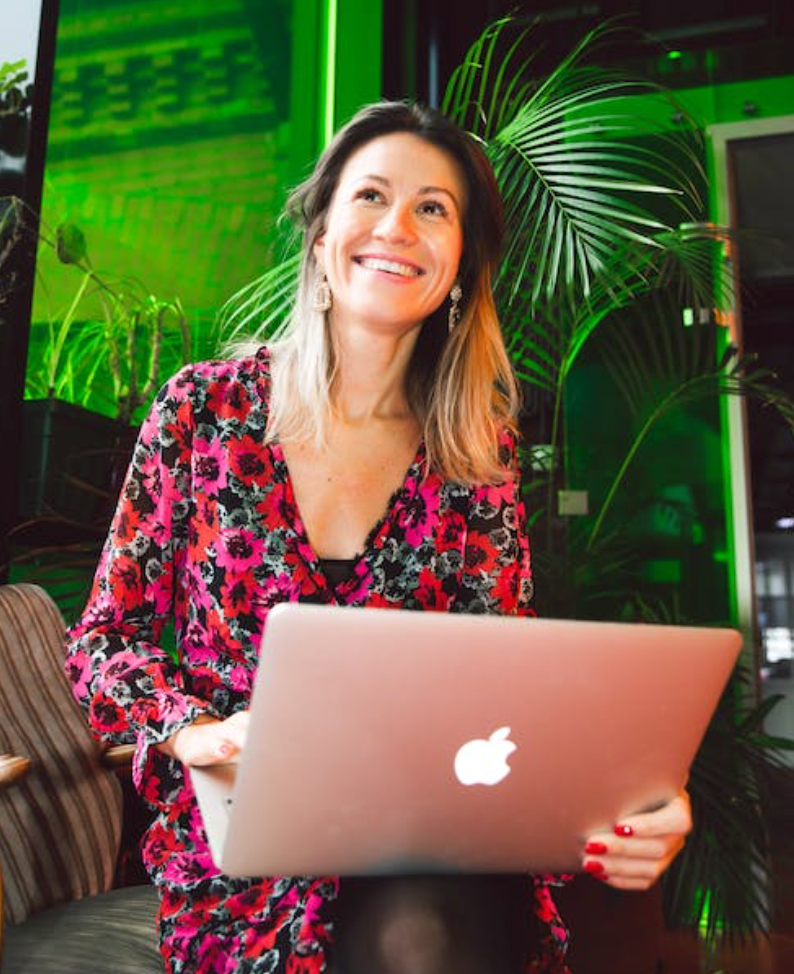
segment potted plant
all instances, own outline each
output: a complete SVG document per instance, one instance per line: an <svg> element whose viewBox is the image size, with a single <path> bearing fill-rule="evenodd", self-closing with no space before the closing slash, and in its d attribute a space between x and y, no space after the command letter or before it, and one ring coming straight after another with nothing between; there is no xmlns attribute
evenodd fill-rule
<svg viewBox="0 0 794 974"><path fill-rule="evenodd" d="M563 593L549 605L553 612L663 621L727 623L726 617L694 618L680 611L681 586L646 586L644 569L661 552L672 565L692 558L693 508L674 493L675 507L653 483L645 492L653 512L663 501L678 516L675 533L647 523L642 490L627 491L633 466L668 420L688 407L687 422L692 424L700 409L717 413L720 396L751 395L778 409L793 429L794 407L769 374L731 344L725 326L734 284L722 252L728 233L706 222L698 128L671 102L680 123L678 133L637 118L625 99L637 95L670 97L652 86L586 63L585 58L612 28L593 30L547 77L529 78L526 59L515 63L529 32L515 38L504 56L506 21L486 29L450 82L443 108L483 140L504 193L509 225L507 253L496 291L507 343L519 375L547 407L550 454L563 460L548 470L525 464L526 487L535 503L535 547L542 587ZM663 883L667 922L702 932L710 943L749 936L769 928L769 864L764 808L765 773L794 743L765 736L762 722L776 700L755 704L745 671L736 674L693 766L690 784L696 823L694 835ZM598 477L599 457L577 440L576 422L588 413L587 401L571 406L581 363L592 364L594 351L620 401L617 443ZM558 497L580 484L585 461L592 514L575 520L561 514ZM678 562L669 558L671 541L679 552Z"/></svg>
<svg viewBox="0 0 794 974"><path fill-rule="evenodd" d="M190 356L190 337L186 316L178 298L163 300L153 295L135 278L114 278L98 272L91 262L83 233L75 224L64 222L51 231L39 229L39 250L50 250L61 264L74 270L75 287L65 306L51 311L44 322L35 323L25 389L25 448L21 496L23 521L51 518L94 525L106 517L134 436L134 425L142 407L148 405L164 375L176 370Z"/></svg>

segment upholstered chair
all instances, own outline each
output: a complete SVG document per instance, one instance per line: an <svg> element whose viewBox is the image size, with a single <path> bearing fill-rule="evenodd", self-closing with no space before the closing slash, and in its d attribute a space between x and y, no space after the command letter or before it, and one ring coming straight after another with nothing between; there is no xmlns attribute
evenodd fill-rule
<svg viewBox="0 0 794 974"><path fill-rule="evenodd" d="M157 946L155 925L156 897L152 886L143 885L112 889L121 834L122 788L112 765L120 760L118 748L104 752L90 734L85 719L74 700L63 671L65 625L56 604L41 587L25 584L0 586L0 972L9 974L161 974L163 967Z"/></svg>

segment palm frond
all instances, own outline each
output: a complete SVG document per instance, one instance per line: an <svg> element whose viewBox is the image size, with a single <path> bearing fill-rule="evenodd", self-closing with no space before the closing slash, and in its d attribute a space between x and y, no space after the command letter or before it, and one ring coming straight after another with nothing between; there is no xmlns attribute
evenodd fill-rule
<svg viewBox="0 0 794 974"><path fill-rule="evenodd" d="M750 679L747 669L739 667L731 680L692 765L688 787L693 807L694 829L684 849L663 880L664 909L668 925L698 929L709 942L743 943L771 926L769 839L765 809L769 802L765 791L769 768L784 768L785 755L794 749L793 741L771 738L763 733L763 723L779 701L773 697L757 704L745 702Z"/></svg>
<svg viewBox="0 0 794 974"><path fill-rule="evenodd" d="M281 262L268 269L259 277L232 295L224 304L219 313L219 332L223 337L224 343L231 345L248 340L253 334L258 337L275 335L284 327L292 310L301 262L300 252L294 252Z"/></svg>
<svg viewBox="0 0 794 974"><path fill-rule="evenodd" d="M509 122L493 134L485 145L504 195L510 228L506 261L518 260L520 269L511 276L514 283L523 279L532 264L532 299L553 295L560 287L575 288L586 298L592 275L602 272L605 263L618 268L622 249L628 244L657 248L656 234L670 228L642 199L648 197L678 198L689 219L698 209L689 156L679 175L669 155L640 144L637 116L614 112L617 97L651 92L654 87L599 71L577 72L573 67L593 40L595 31L513 112ZM542 240L540 252L528 256ZM564 241L564 254L558 250L560 240ZM496 32L491 35L492 44L498 42Z"/></svg>
<svg viewBox="0 0 794 974"><path fill-rule="evenodd" d="M609 351L605 364L626 401L628 409L627 418L635 430L601 503L591 528L590 541L594 542L635 458L653 429L672 410L706 399L724 396L740 396L754 398L777 410L794 434L794 404L776 383L774 373L758 366L753 356L741 354L732 344L719 351L724 339L723 329L712 320L686 328L681 321L681 309L668 291L653 293L645 304L636 304L631 310L632 322L617 314L611 321L608 335Z"/></svg>
<svg viewBox="0 0 794 974"><path fill-rule="evenodd" d="M693 321L712 319L714 312L730 306L735 284L729 266L722 259L724 246L729 237L728 230L709 224L683 224L658 236L656 248L639 247L625 254L622 285L617 293L608 278L596 277L588 300L571 313L567 346L560 364L563 380L570 373L580 353L601 325L618 317L624 308L631 307L631 317L636 319L638 303L649 294L656 295L655 301L668 304L667 311L656 310L656 319L681 321L684 310L690 311ZM669 333L665 329L653 328L650 338L641 349L630 350L624 341L624 350L632 360L632 368L622 370L622 377L615 375L619 382L630 376L641 388L647 386L648 377L658 375L657 343L665 341ZM626 318L609 332L617 343L630 338L632 328Z"/></svg>
<svg viewBox="0 0 794 974"><path fill-rule="evenodd" d="M536 52L527 51L525 42L532 28L525 28L519 31L505 53L499 53L505 30L513 24L512 18L504 17L488 25L467 51L462 62L453 72L445 88L440 110L481 141L487 142L494 131L509 123L514 113L537 83L527 76ZM498 60L498 67L491 71L494 60Z"/></svg>

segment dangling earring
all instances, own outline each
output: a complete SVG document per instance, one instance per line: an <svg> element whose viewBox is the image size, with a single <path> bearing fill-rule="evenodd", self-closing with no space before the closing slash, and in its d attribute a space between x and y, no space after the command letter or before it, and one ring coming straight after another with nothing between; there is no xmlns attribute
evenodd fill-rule
<svg viewBox="0 0 794 974"><path fill-rule="evenodd" d="M448 316L448 329L451 334L459 322L461 316L460 305L463 295L462 289L459 283L455 282L450 291L450 304Z"/></svg>
<svg viewBox="0 0 794 974"><path fill-rule="evenodd" d="M314 284L314 288L313 309L317 312L323 313L328 311L332 305L332 294L328 282L327 277L323 269L318 268Z"/></svg>

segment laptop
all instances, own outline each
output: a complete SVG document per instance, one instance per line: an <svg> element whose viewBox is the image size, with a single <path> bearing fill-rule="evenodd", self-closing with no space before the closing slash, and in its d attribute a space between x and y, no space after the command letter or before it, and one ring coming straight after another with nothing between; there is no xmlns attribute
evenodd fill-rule
<svg viewBox="0 0 794 974"><path fill-rule="evenodd" d="M659 806L678 793L741 648L740 632L726 629L453 614L289 603L271 609L252 696L249 735L239 763L189 769L215 863L229 875L350 875L576 871L584 837L633 813Z"/></svg>

